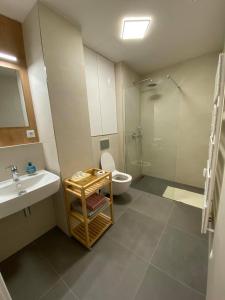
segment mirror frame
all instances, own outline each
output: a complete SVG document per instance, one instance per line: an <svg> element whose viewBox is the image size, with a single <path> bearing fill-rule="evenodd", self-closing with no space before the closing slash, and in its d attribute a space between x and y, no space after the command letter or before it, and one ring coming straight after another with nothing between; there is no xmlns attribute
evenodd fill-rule
<svg viewBox="0 0 225 300"><path fill-rule="evenodd" d="M24 95L24 99L27 113L28 123L29 121L29 126L25 127L10 127L0 128L0 147L16 145L21 144L34 143L39 141L35 117L34 113L32 100L29 82L27 71L25 67L20 65L7 62L3 61L0 60L0 66L16 70L19 72L20 77L23 91ZM29 130L34 130L35 132L35 137L33 138L27 138L26 131Z"/></svg>

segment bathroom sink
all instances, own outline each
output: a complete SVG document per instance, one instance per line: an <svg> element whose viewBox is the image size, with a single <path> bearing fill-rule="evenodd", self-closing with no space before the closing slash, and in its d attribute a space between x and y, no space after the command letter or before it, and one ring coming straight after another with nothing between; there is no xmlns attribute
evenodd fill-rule
<svg viewBox="0 0 225 300"><path fill-rule="evenodd" d="M57 192L59 188L60 182L59 176L45 170L40 170L34 175L26 175L20 176L20 182L15 182L11 179L4 181L0 182L0 219L10 215L17 212L38 202L44 199Z"/></svg>

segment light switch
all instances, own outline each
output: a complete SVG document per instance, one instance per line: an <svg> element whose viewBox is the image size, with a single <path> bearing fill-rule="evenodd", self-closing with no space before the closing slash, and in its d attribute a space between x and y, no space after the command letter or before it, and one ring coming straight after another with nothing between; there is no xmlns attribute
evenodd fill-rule
<svg viewBox="0 0 225 300"><path fill-rule="evenodd" d="M28 138L34 138L35 136L35 130L26 130L27 139Z"/></svg>

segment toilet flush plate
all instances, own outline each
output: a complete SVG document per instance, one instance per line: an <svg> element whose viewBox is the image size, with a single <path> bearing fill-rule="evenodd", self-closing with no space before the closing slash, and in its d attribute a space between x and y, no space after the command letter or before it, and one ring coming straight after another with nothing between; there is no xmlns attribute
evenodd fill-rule
<svg viewBox="0 0 225 300"><path fill-rule="evenodd" d="M109 139L103 139L105 140L101 140L100 143L100 150L104 150L109 149Z"/></svg>

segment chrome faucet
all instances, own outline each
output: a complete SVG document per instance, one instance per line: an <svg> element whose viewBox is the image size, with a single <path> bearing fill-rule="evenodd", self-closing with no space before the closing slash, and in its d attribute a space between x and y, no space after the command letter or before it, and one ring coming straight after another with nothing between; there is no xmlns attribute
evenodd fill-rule
<svg viewBox="0 0 225 300"><path fill-rule="evenodd" d="M20 180L18 171L17 166L13 165L11 165L6 168L11 170L11 172L12 178L14 182L19 182Z"/></svg>

